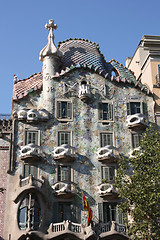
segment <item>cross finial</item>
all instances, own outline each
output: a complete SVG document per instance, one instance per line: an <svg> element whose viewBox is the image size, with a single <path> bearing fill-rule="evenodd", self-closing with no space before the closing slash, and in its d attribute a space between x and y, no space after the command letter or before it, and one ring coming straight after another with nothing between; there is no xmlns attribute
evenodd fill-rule
<svg viewBox="0 0 160 240"><path fill-rule="evenodd" d="M55 24L53 19L50 19L49 22L49 24L46 24L45 27L47 29L50 31L51 30L52 32L54 28L56 30L57 29L57 25Z"/></svg>

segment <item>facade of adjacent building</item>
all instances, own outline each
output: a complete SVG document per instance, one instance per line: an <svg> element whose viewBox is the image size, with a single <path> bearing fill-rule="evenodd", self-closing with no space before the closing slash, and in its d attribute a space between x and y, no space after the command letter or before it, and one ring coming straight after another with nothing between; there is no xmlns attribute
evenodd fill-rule
<svg viewBox="0 0 160 240"><path fill-rule="evenodd" d="M147 86L153 94L153 98L155 102L154 110L155 112L155 119L156 123L160 126L160 36L144 35L141 40L132 58L130 58L130 57L126 59L126 66L132 70L135 74L137 81L140 81Z"/></svg>
<svg viewBox="0 0 160 240"><path fill-rule="evenodd" d="M127 157L134 148L138 147L142 134L149 123L155 121L154 112L154 99L149 87L136 80L133 72L115 60L106 62L99 49L99 45L83 39L70 39L59 43L58 47L55 46L53 31L57 27L52 19L45 27L49 30L48 43L40 53L40 59L43 63L43 68L41 73L34 74L27 79L19 80L15 76L14 81L11 119L4 124L1 120L0 137L0 163L3 169L3 177L6 190L4 195L0 195L3 199L3 205L0 212L3 216L0 224L1 238L7 240L39 239L72 240L91 240L95 239L112 240L124 240L129 239L124 221L124 215L118 211L118 206L121 200L118 195L118 190L113 186L117 168L117 163L120 153ZM83 207L83 192L92 210L92 220L87 227L88 212Z"/></svg>

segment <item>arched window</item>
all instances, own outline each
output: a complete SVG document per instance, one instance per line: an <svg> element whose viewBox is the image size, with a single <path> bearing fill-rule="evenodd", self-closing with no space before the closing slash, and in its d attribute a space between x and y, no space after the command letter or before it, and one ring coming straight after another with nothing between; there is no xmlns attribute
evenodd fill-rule
<svg viewBox="0 0 160 240"><path fill-rule="evenodd" d="M37 196L33 193L28 193L23 199L19 207L18 214L18 224L20 229L23 230L29 229L30 230L36 230L39 228L41 217L40 205Z"/></svg>

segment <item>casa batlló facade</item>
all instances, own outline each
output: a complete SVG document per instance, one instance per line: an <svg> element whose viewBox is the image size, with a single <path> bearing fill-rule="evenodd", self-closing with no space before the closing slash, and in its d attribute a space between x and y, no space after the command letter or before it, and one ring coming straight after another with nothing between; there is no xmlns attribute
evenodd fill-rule
<svg viewBox="0 0 160 240"><path fill-rule="evenodd" d="M142 134L149 123L154 121L154 102L151 93L148 88L139 81L137 82L133 72L114 60L107 63L99 50L99 45L83 39L71 39L59 43L58 47L55 46L53 31L57 27L51 19L45 27L49 30L48 43L40 53L40 59L43 63L42 73L33 74L30 78L19 80L14 76L12 114L10 120L1 121L1 129L0 147L1 165L4 169L3 176L6 191L3 196L3 208L1 222L1 238L7 240L39 239L80 240L106 239L124 240L129 239L124 221L123 214L118 211L118 206L121 200L118 195L118 190L113 185L117 169L117 163L120 153L126 156L130 155L133 149L138 146ZM88 212L83 209L83 192L92 210L92 220L87 227Z"/></svg>

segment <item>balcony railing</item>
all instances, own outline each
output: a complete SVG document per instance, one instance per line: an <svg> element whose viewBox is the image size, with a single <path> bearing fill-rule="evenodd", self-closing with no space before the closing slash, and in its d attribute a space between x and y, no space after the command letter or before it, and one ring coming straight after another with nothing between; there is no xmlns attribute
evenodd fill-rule
<svg viewBox="0 0 160 240"><path fill-rule="evenodd" d="M118 192L116 188L114 188L112 184L106 183L102 183L97 186L99 187L97 187L99 196L103 198L107 198L114 199L118 197Z"/></svg>
<svg viewBox="0 0 160 240"><path fill-rule="evenodd" d="M97 152L97 157L98 161L103 162L111 162L116 160L117 158L118 160L118 152L116 148L114 146L110 145L106 145L106 146L99 148Z"/></svg>
<svg viewBox="0 0 160 240"><path fill-rule="evenodd" d="M54 160L57 160L65 162L70 162L74 161L77 156L76 151L77 150L73 147L69 145L65 144L62 145L57 147L56 147L53 152Z"/></svg>
<svg viewBox="0 0 160 240"><path fill-rule="evenodd" d="M41 147L35 144L31 143L29 144L28 144L24 146L21 147L20 152L20 156L21 160L23 160L27 162L31 162L31 161L35 162L36 161L41 161L43 159L43 155Z"/></svg>
<svg viewBox="0 0 160 240"><path fill-rule="evenodd" d="M42 186L44 183L44 181L40 179L36 179L31 173L29 176L23 179L20 179L20 184L19 182L20 187L23 187L28 185L33 186L40 188L42 188Z"/></svg>
<svg viewBox="0 0 160 240"><path fill-rule="evenodd" d="M52 186L53 192L56 197L67 198L71 198L76 195L77 191L76 184L72 182L64 182L60 181L62 182L57 182Z"/></svg>
<svg viewBox="0 0 160 240"><path fill-rule="evenodd" d="M127 118L127 124L128 128L136 128L134 127L142 128L146 128L148 124L148 122L146 116L140 113L136 113L138 114L128 115Z"/></svg>
<svg viewBox="0 0 160 240"><path fill-rule="evenodd" d="M99 234L103 233L107 232L106 233L110 231L115 231L119 233L122 233L126 235L126 226L124 224L120 224L114 221L106 223L103 223L99 224Z"/></svg>

